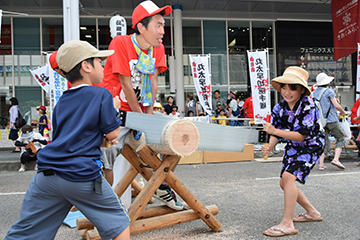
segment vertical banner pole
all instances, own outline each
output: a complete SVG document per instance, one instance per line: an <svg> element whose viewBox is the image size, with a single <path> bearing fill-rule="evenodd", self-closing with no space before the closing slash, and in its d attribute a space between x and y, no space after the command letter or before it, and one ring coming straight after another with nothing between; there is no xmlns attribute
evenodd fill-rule
<svg viewBox="0 0 360 240"><path fill-rule="evenodd" d="M357 72L356 89L356 97L355 102L360 96L360 43L357 43L358 48L357 57Z"/></svg>

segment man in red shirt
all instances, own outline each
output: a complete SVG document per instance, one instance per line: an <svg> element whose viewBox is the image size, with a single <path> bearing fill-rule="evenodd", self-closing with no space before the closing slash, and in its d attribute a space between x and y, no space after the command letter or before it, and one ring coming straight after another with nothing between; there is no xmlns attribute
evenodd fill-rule
<svg viewBox="0 0 360 240"><path fill-rule="evenodd" d="M254 118L253 111L253 101L251 91L250 93L250 97L247 98L244 103L243 107L245 110L245 118Z"/></svg>
<svg viewBox="0 0 360 240"><path fill-rule="evenodd" d="M351 123L354 125L360 125L360 97L354 104L351 111ZM359 134L359 130L353 130L353 135L356 140ZM359 141L355 141L356 144L359 151L358 153L358 157L360 157L360 143ZM360 167L360 164L359 165Z"/></svg>
<svg viewBox="0 0 360 240"><path fill-rule="evenodd" d="M160 8L151 1L144 1L135 8L132 15L132 27L136 33L131 35L115 36L109 46L109 50L116 50L112 57L107 59L104 69L104 78L100 86L106 88L112 93L113 97L119 96L121 103L120 110L142 113L152 114L158 85L157 80L158 74L167 69L164 47L162 43L163 39L165 21L163 16L168 15L173 9L169 6ZM122 128L118 137L118 144L111 146L111 148L102 148L103 152L102 159L104 163L105 175L111 185L113 181L112 176L112 170L116 157L120 155L127 137L131 133L131 129L126 128ZM156 191L156 195L170 207L176 210L183 210L183 205L175 200L176 198L168 185L162 186ZM122 170L130 166L124 158L121 161ZM113 175L115 184L118 182L117 175ZM124 200L125 206L127 201Z"/></svg>

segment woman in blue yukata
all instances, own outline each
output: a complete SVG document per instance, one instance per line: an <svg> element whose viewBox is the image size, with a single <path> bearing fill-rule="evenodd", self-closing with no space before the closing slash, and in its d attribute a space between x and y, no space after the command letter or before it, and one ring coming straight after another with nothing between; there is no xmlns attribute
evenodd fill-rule
<svg viewBox="0 0 360 240"><path fill-rule="evenodd" d="M281 94L283 98L273 109L271 117L271 123L264 123L264 129L270 136L269 146L262 146L262 154L265 155L271 152L275 145L279 142L279 138L283 138L288 139L283 158L283 165L280 176L280 186L284 192L284 213L282 221L277 225L270 228L264 232L265 235L274 237L297 234L298 230L294 226L294 222L323 221L321 215L312 205L301 190L296 186L295 180L304 185L310 172L319 160L324 148L325 142L325 138L324 133L319 124L319 113L313 101L309 96L310 92L307 82L309 75L307 71L299 67L288 67L281 76L272 80L271 85ZM298 202L307 212L299 215L293 218L296 202Z"/></svg>

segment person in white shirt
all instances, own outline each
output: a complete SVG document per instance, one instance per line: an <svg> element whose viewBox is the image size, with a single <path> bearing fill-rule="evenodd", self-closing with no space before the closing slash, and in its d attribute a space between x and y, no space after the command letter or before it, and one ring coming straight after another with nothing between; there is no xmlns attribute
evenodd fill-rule
<svg viewBox="0 0 360 240"><path fill-rule="evenodd" d="M36 161L37 159L37 152L39 151L47 145L47 141L40 133L34 132L32 126L28 125L24 125L21 129L22 129L22 133L16 141L15 146L21 147L21 153L20 157L21 165L19 172L24 172L25 170L25 163L29 161ZM30 148L26 149L24 148L31 142L33 143L36 150L35 152ZM35 164L35 170L37 170L37 166Z"/></svg>

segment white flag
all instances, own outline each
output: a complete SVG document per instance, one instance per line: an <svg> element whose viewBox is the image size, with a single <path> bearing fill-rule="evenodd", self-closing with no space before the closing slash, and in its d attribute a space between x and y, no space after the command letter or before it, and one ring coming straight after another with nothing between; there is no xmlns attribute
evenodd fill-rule
<svg viewBox="0 0 360 240"><path fill-rule="evenodd" d="M267 115L269 115L271 111L270 94L269 81L268 77L267 50L262 51L248 52L249 67L251 86L252 91L253 105L255 124L261 124L265 122Z"/></svg>
<svg viewBox="0 0 360 240"><path fill-rule="evenodd" d="M209 64L209 55L205 56L200 56L194 57L190 55L189 55L192 72L195 87L201 104L205 111L210 115L211 115L212 109L211 86L211 82Z"/></svg>
<svg viewBox="0 0 360 240"><path fill-rule="evenodd" d="M45 66L38 68L34 70L30 70L31 74L32 74L36 81L44 90L46 92L49 94L50 85L49 78L49 69L48 65L45 65Z"/></svg>

